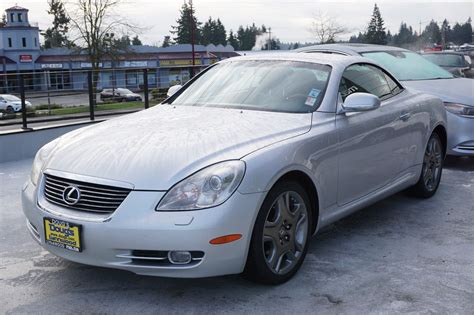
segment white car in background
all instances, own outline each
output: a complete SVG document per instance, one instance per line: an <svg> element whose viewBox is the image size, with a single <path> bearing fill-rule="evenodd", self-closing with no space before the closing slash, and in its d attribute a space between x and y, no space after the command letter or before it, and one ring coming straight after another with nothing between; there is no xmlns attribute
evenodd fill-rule
<svg viewBox="0 0 474 315"><path fill-rule="evenodd" d="M20 112L22 107L21 103L21 99L13 95L7 94L1 94L0 97L0 110L8 112ZM32 105L29 101L25 101L25 103L27 107L31 107Z"/></svg>

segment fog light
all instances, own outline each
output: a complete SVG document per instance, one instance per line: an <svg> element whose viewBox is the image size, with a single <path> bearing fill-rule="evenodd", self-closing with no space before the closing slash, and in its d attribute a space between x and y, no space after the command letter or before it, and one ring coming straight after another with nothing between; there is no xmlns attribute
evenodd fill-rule
<svg viewBox="0 0 474 315"><path fill-rule="evenodd" d="M187 264L191 262L192 257L190 252L186 251L170 251L168 254L168 258L171 263L174 264Z"/></svg>

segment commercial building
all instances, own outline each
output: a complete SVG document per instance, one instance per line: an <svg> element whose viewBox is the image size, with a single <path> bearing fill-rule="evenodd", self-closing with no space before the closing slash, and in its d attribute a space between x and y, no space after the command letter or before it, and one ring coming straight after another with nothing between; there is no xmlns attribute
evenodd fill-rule
<svg viewBox="0 0 474 315"><path fill-rule="evenodd" d="M16 6L5 9L7 18L6 24L0 26L0 93L16 92L19 88L19 75L23 75L26 90L78 90L87 88L87 70L91 68L91 63L87 55L79 50L63 48L41 49L40 43L39 29L37 25L29 22L28 9ZM131 89L139 89L144 85L143 69L148 69L148 83L150 87L167 87L176 82L184 82L189 79L192 67L192 50L190 44L182 44L164 48L151 46L130 46L121 53L112 55L101 62L97 88L118 87L125 87ZM203 68L220 60L238 55L231 46L213 45L204 46L195 44L195 68L196 73Z"/></svg>

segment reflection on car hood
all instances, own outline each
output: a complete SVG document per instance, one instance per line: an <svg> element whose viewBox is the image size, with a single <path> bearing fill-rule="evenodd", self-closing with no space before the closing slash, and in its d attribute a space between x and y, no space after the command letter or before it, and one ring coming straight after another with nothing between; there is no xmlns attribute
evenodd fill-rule
<svg viewBox="0 0 474 315"><path fill-rule="evenodd" d="M151 109L114 119L74 131L63 136L47 164L46 168L103 178L128 182L134 185L136 189L166 190L179 181L200 169L214 163L231 159L238 159L254 151L276 142L308 132L311 125L311 114L294 114L258 111L188 106L160 105Z"/></svg>
<svg viewBox="0 0 474 315"><path fill-rule="evenodd" d="M403 84L407 87L415 89L425 93L434 95L446 102L453 102L467 105L474 106L474 80L465 78L454 78L452 79L422 80L418 81L403 81Z"/></svg>

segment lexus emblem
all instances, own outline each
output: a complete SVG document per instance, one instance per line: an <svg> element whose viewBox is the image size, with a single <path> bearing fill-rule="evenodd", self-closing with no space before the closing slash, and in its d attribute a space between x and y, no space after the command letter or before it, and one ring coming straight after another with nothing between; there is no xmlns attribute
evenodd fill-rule
<svg viewBox="0 0 474 315"><path fill-rule="evenodd" d="M80 199L81 196L80 191L76 186L69 186L64 189L62 197L64 202L69 205L74 205L78 203Z"/></svg>

